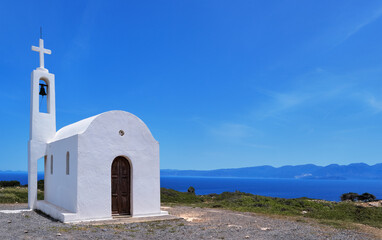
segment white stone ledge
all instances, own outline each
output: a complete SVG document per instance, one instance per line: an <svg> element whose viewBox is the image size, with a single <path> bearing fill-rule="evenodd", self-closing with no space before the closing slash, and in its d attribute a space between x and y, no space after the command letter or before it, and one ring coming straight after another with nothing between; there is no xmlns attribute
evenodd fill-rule
<svg viewBox="0 0 382 240"><path fill-rule="evenodd" d="M155 213L141 214L137 214L132 216L133 218L148 217L164 216L169 215L167 211L162 211L159 213Z"/></svg>

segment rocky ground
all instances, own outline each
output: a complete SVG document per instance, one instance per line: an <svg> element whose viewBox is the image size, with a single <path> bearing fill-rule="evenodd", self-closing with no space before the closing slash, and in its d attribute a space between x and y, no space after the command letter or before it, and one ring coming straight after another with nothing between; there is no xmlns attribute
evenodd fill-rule
<svg viewBox="0 0 382 240"><path fill-rule="evenodd" d="M378 201L366 202L358 202L355 204L361 206L366 207L382 207L382 200L376 200Z"/></svg>
<svg viewBox="0 0 382 240"><path fill-rule="evenodd" d="M178 206L165 208L170 214L184 218L180 219L162 221L140 222L124 224L100 223L68 224L57 222L33 211L16 213L0 213L0 239L183 239L292 239L337 239L341 240L350 239L382 239L380 230L367 227L361 231L337 229L319 224L314 221L278 218L249 213L242 213L218 209L206 209ZM0 204L0 210L26 208L26 204Z"/></svg>

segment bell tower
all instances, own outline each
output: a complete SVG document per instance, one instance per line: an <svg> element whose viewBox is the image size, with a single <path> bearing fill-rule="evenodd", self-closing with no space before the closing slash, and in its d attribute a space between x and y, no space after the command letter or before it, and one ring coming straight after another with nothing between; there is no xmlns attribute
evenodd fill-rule
<svg viewBox="0 0 382 240"><path fill-rule="evenodd" d="M34 209L37 199L37 160L45 156L46 152L46 148L48 141L54 137L56 133L56 121L55 98L55 76L44 67L44 54L51 54L51 50L45 49L43 39L39 38L39 47L32 46L32 50L39 52L40 64L41 66L32 71L31 78L30 123L30 134L28 148L28 202L29 208Z"/></svg>

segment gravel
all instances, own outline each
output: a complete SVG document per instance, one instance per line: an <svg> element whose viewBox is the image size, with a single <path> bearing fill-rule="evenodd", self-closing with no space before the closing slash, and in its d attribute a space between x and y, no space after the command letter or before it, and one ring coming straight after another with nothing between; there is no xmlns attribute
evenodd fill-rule
<svg viewBox="0 0 382 240"><path fill-rule="evenodd" d="M95 225L87 223L77 224L64 224L53 220L45 216L34 211L30 211L11 214L0 213L0 239L183 239L256 239L260 240L265 239L278 239L283 240L294 239L336 239L340 240L353 239L379 239L369 234L350 230L337 229L330 227L318 224L313 221L301 222L283 218L276 218L250 213L242 213L218 209L206 209L187 207L168 207L163 209L174 215L185 219L121 224ZM18 209L28 207L24 204L0 204L0 210Z"/></svg>

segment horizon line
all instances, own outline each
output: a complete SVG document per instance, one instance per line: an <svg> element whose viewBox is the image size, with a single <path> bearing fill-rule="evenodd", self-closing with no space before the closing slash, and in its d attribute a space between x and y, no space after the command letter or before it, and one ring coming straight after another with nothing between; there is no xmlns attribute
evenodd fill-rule
<svg viewBox="0 0 382 240"><path fill-rule="evenodd" d="M295 167L300 166L313 165L319 167L327 167L332 165L343 166L347 166L351 165L360 164L366 165L371 167L379 164L382 164L382 162L371 165L363 162L355 162L357 163L341 164L334 163L326 165L317 165L312 163L293 165L284 165L276 167L277 166L267 165L260 165L256 166L240 167L225 168L207 169L172 169L166 168L162 169L162 168L159 170L165 170L184 171L208 171L221 170L240 169L246 168L263 167L281 168L284 167ZM0 172L28 172L28 170L0 170ZM37 171L40 172L44 172L42 171Z"/></svg>

